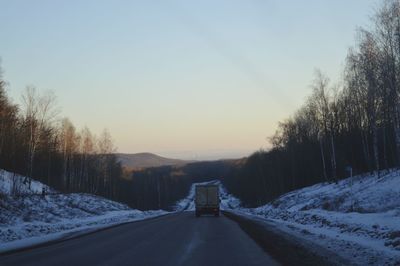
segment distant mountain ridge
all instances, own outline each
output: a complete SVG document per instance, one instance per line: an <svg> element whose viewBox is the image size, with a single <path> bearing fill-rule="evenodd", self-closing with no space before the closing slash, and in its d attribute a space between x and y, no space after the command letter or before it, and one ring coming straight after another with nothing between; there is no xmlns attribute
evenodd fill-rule
<svg viewBox="0 0 400 266"><path fill-rule="evenodd" d="M194 162L194 161L175 159L163 157L152 153L139 153L131 154L117 153L116 155L118 159L124 167L132 169L144 168L164 166L179 165L184 165L188 163Z"/></svg>

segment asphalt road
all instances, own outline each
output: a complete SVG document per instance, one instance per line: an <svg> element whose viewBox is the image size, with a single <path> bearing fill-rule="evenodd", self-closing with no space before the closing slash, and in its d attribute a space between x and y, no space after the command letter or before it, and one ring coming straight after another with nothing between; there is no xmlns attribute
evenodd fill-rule
<svg viewBox="0 0 400 266"><path fill-rule="evenodd" d="M131 223L73 239L42 247L24 251L0 257L0 265L39 265L43 266L80 265L221 265L279 265L256 244L236 223L222 215L220 217L206 216L196 218L193 212L185 212L165 216L150 220Z"/></svg>

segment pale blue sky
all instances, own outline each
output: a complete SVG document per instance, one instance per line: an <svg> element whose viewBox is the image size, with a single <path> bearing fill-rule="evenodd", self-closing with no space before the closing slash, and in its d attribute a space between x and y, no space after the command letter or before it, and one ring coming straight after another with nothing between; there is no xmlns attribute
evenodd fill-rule
<svg viewBox="0 0 400 266"><path fill-rule="evenodd" d="M54 90L63 115L70 118L78 128L86 125L96 133L108 127L120 152L154 152L167 156L194 158L236 157L267 146L267 139L276 129L277 123L291 115L303 102L310 91L309 86L315 68L320 68L335 81L339 78L348 48L354 44L355 29L359 26L369 26L369 19L380 2L376 0L314 0L180 1L149 1L17 0L0 0L0 54L5 79L9 82L8 93L17 103L26 85L34 85L40 90Z"/></svg>

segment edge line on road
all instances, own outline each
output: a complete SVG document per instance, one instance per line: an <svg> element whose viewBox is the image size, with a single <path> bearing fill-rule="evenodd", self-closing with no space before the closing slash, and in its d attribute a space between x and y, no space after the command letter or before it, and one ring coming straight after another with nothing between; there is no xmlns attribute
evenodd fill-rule
<svg viewBox="0 0 400 266"><path fill-rule="evenodd" d="M133 221L124 222L91 230L91 229L74 232L70 233L71 234L66 233L66 235L58 239L50 240L42 243L36 244L29 246L15 249L3 252L0 251L0 256L5 256L9 255L39 248L53 245L59 243L87 236L92 234L111 229L121 226L133 223L137 223L156 219L175 214L177 213L165 213L167 214L162 214L158 216L150 217L145 219Z"/></svg>

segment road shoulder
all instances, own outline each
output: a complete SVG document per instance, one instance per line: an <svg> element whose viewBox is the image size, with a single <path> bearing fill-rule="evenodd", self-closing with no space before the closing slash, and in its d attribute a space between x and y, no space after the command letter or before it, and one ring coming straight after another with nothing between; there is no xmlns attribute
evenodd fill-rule
<svg viewBox="0 0 400 266"><path fill-rule="evenodd" d="M228 218L236 222L241 228L245 232L266 252L283 265L351 265L351 263L338 256L332 252L324 249L314 243L311 243L282 231L260 219L247 217L230 211L223 211L224 215Z"/></svg>

